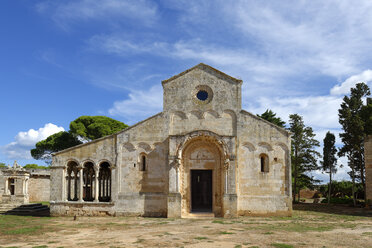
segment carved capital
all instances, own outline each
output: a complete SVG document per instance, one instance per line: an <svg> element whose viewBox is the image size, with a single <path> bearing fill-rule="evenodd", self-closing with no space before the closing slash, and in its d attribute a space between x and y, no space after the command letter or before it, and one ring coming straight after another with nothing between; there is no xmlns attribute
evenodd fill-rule
<svg viewBox="0 0 372 248"><path fill-rule="evenodd" d="M171 160L170 163L169 163L171 167L176 168L174 169L178 169L180 165L180 159L178 158L174 158L172 162Z"/></svg>

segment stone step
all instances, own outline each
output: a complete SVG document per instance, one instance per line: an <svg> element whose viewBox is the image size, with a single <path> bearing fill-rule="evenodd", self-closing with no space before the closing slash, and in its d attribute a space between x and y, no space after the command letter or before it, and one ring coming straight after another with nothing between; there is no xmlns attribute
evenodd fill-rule
<svg viewBox="0 0 372 248"><path fill-rule="evenodd" d="M31 216L50 216L50 210L48 206L40 204L41 203L38 203L34 204L27 204L21 205L3 212L2 214L11 215Z"/></svg>
<svg viewBox="0 0 372 248"><path fill-rule="evenodd" d="M18 207L21 205L17 204L0 204L0 213L3 213Z"/></svg>
<svg viewBox="0 0 372 248"><path fill-rule="evenodd" d="M189 213L188 215L183 217L183 218L198 219L211 219L215 218L215 217L214 213L208 212L192 212L194 213Z"/></svg>

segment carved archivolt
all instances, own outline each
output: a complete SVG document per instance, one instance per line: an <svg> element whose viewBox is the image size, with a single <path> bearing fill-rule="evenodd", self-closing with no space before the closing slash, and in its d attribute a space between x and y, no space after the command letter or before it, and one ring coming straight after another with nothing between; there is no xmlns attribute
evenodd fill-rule
<svg viewBox="0 0 372 248"><path fill-rule="evenodd" d="M183 153L185 147L191 143L193 141L197 139L200 139L216 144L220 152L223 159L229 158L228 148L226 144L219 135L216 134L210 131L196 131L188 134L184 136L182 141L177 148L177 159L181 159L182 157L182 151Z"/></svg>
<svg viewBox="0 0 372 248"><path fill-rule="evenodd" d="M289 151L289 149L287 145L281 142L279 142L275 144L275 146L279 146L280 147L285 151Z"/></svg>
<svg viewBox="0 0 372 248"><path fill-rule="evenodd" d="M181 119L184 120L182 119L187 119L187 116L184 112L180 111L176 111L174 112L173 113L173 117L177 116Z"/></svg>
<svg viewBox="0 0 372 248"><path fill-rule="evenodd" d="M259 145L258 146L262 147L268 150L269 151L273 151L273 149L271 145L269 143L265 142L261 142L257 144Z"/></svg>
<svg viewBox="0 0 372 248"><path fill-rule="evenodd" d="M141 143L138 143L137 147L140 148L141 148L147 152L150 152L152 149L150 145L148 143L144 142L139 142Z"/></svg>
<svg viewBox="0 0 372 248"><path fill-rule="evenodd" d="M132 143L128 142L127 142L123 144L123 147L129 152L135 151L136 149L136 148Z"/></svg>
<svg viewBox="0 0 372 248"><path fill-rule="evenodd" d="M190 117L193 116L194 116L198 119L203 119L204 117L203 112L198 110L194 110L192 111L191 111L189 115Z"/></svg>
<svg viewBox="0 0 372 248"><path fill-rule="evenodd" d="M215 118L220 118L220 116L218 112L214 110L207 110L209 111L205 111L203 114L203 118L205 119L206 115L209 114L213 116Z"/></svg>
<svg viewBox="0 0 372 248"><path fill-rule="evenodd" d="M244 147L248 149L248 150L252 152L256 150L255 146L251 143L249 142L245 142L241 145Z"/></svg>

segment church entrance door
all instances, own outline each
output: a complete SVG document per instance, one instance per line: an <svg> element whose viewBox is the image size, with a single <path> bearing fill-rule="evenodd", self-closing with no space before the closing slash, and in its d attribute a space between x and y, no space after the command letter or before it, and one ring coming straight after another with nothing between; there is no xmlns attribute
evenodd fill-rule
<svg viewBox="0 0 372 248"><path fill-rule="evenodd" d="M191 212L212 212L212 201L213 203L212 194L212 170L191 170Z"/></svg>

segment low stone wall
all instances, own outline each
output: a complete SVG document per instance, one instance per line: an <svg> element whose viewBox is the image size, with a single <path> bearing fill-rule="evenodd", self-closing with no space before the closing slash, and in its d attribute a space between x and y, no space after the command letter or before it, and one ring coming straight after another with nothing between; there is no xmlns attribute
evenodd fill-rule
<svg viewBox="0 0 372 248"><path fill-rule="evenodd" d="M119 195L117 200L116 205L117 210L116 215L125 216L135 216L158 217L167 217L167 195L163 193L132 193L130 194L123 194Z"/></svg>
<svg viewBox="0 0 372 248"><path fill-rule="evenodd" d="M89 202L83 202L85 203L77 202L50 202L50 212L51 216L114 216L115 214L114 207L114 203L109 202L107 203L99 202L101 203Z"/></svg>
<svg viewBox="0 0 372 248"><path fill-rule="evenodd" d="M284 196L238 196L238 215L241 216L292 216L292 203L291 198Z"/></svg>

